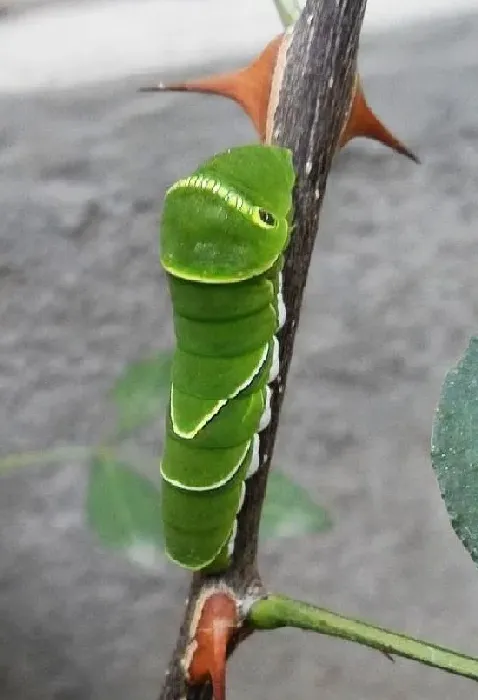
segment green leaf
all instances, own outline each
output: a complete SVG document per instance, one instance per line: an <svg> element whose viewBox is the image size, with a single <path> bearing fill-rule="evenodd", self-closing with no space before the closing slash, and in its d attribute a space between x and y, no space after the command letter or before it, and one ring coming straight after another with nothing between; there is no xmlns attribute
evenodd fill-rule
<svg viewBox="0 0 478 700"><path fill-rule="evenodd" d="M116 382L111 395L116 404L118 417L118 428L120 433L128 433L152 421L163 413L169 397L169 390L171 374L172 358L171 352L163 352L151 358L130 364L122 376Z"/></svg>
<svg viewBox="0 0 478 700"><path fill-rule="evenodd" d="M124 551L128 557L134 561L153 568L163 557L164 548L159 489L151 482L117 459L115 455L104 451L95 455L91 465L86 508L88 525L106 546ZM282 473L275 472L270 475L266 500L261 523L261 536L266 538L298 536L322 531L330 527L330 522L324 510L311 500L307 492Z"/></svg>
<svg viewBox="0 0 478 700"><path fill-rule="evenodd" d="M163 539L159 491L151 482L120 462L115 457L104 454L96 454L91 464L86 508L88 524L104 544L110 547L124 550L131 559L144 565L154 567L163 556Z"/></svg>
<svg viewBox="0 0 478 700"><path fill-rule="evenodd" d="M431 453L432 462L453 528L474 561L478 564L478 337L473 337L463 357L456 366L449 371L442 386L442 390L433 425Z"/></svg>
<svg viewBox="0 0 478 700"><path fill-rule="evenodd" d="M297 21L301 13L304 4L298 0L273 0L283 25L286 29Z"/></svg>
<svg viewBox="0 0 478 700"><path fill-rule="evenodd" d="M331 522L327 514L322 507L315 503L310 497L308 492L283 473L272 470L268 479L267 492L260 525L260 534L262 538L292 537L325 531L330 528Z"/></svg>
<svg viewBox="0 0 478 700"><path fill-rule="evenodd" d="M19 468L27 468L33 466L62 464L66 461L77 460L82 461L90 458L93 448L87 446L70 445L42 450L36 450L7 454L0 457L0 475Z"/></svg>
<svg viewBox="0 0 478 700"><path fill-rule="evenodd" d="M249 610L247 617L248 624L255 629L267 630L288 627L297 628L354 642L379 650L389 658L391 654L414 660L425 665L441 669L449 673L478 680L478 659L435 644L417 639L355 619L346 617L325 609L280 595L269 594L267 598L255 601Z"/></svg>

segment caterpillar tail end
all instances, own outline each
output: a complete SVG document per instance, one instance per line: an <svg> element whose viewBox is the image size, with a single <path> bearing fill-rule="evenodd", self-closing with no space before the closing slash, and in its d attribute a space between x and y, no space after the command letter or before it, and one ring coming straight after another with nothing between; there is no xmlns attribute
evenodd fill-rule
<svg viewBox="0 0 478 700"><path fill-rule="evenodd" d="M193 637L190 647L192 655L186 669L188 681L191 685L200 684L210 680L212 684L214 700L226 700L226 670L227 646L234 632L238 628L239 624L236 601L231 592L224 590L214 590L207 593L202 603L197 624L193 632Z"/></svg>
<svg viewBox="0 0 478 700"><path fill-rule="evenodd" d="M394 136L376 116L367 103L363 90L360 79L357 74L353 97L348 118L340 138L339 144L342 148L347 142L356 137L365 137L379 142L420 165L420 159L404 144Z"/></svg>

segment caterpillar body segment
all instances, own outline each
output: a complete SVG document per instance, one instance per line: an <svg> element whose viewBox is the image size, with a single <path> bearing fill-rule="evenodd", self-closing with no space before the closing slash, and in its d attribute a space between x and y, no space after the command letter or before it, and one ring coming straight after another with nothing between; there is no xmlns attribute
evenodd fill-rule
<svg viewBox="0 0 478 700"><path fill-rule="evenodd" d="M260 276L235 284L233 295L229 285L201 285L170 276L169 281L169 287L173 306L176 314L182 318L200 321L231 321L236 318L247 317L275 301L276 293L273 282L265 276ZM198 297L196 293L201 286L201 293Z"/></svg>
<svg viewBox="0 0 478 700"><path fill-rule="evenodd" d="M240 394L250 393L267 383L268 371L272 363L273 353L273 340L269 343L240 356L223 358L213 358L209 356L199 356L176 349L172 367L173 410L178 426L184 418L179 404L181 395L188 394L193 397L203 399L207 402L214 400L218 411L224 402ZM201 374L198 373L198 357L201 357Z"/></svg>
<svg viewBox="0 0 478 700"><path fill-rule="evenodd" d="M162 489L162 513L167 551L169 557L181 566L194 571L219 564L218 558L227 565L228 541L233 530L236 516L242 501L242 487L251 462L252 445L239 470L223 487L204 491L193 491L175 487L163 480Z"/></svg>
<svg viewBox="0 0 478 700"><path fill-rule="evenodd" d="M175 333L178 340L178 348L190 354L210 357L233 358L249 353L260 347L264 347L277 329L278 319L276 305L270 303L253 314L221 322L192 320L178 315L174 316Z"/></svg>
<svg viewBox="0 0 478 700"><path fill-rule="evenodd" d="M161 468L162 484L162 508L166 552L173 561L190 570L217 571L227 567L233 551L237 515L244 501L245 481L259 466L259 433L270 421L270 383L278 376L278 334L285 319L280 287L283 256L289 237L288 217L291 209L294 177L291 155L287 149L256 145L236 148L210 159L192 175L175 183L166 195L161 224L160 258L167 275L172 302L176 345L173 361L171 390Z"/></svg>
<svg viewBox="0 0 478 700"><path fill-rule="evenodd" d="M206 417L204 425L195 433L192 429L188 436L189 440L194 437L194 446L204 448L225 448L242 444L250 438L251 432L253 433L265 410L267 395L266 387L262 391L258 391L227 401L214 417L214 419ZM167 421L167 432L172 439L181 440L185 434L180 434L170 411ZM192 415L196 414L200 407L196 405L202 400L184 394L182 403L185 413L188 409L188 402L192 407Z"/></svg>

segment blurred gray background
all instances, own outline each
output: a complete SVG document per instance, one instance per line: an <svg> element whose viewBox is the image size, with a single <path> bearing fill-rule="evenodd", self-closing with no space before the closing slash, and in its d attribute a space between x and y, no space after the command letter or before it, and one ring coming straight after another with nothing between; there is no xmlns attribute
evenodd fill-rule
<svg viewBox="0 0 478 700"><path fill-rule="evenodd" d="M478 14L366 35L361 45L361 65L367 96L378 113L424 160L420 168L372 143L357 142L338 157L330 180L306 295L275 460L328 509L335 523L332 532L296 541L278 540L262 547L263 578L273 589L478 655L478 571L450 529L428 458L431 424L443 377L478 327L477 263L478 259ZM157 223L165 187L214 151L255 138L249 123L233 104L203 97L138 95L136 88L145 81L125 77L98 85L0 95L0 446L3 454L69 444L93 444L101 438L108 415L107 391L126 365L172 343L169 304L157 257ZM189 577L170 563L149 570L103 548L85 526L84 505L87 470L83 462L68 461L61 465L24 468L0 476L0 697L5 700L155 700L173 644ZM229 697L289 698L296 695L331 700L467 700L478 695L476 685L399 659L393 664L379 654L347 643L286 630L256 636L240 649L229 667Z"/></svg>

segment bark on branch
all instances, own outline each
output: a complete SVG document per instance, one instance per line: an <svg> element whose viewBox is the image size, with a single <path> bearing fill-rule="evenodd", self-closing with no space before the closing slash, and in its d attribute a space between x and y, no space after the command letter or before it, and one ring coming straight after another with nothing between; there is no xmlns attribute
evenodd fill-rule
<svg viewBox="0 0 478 700"><path fill-rule="evenodd" d="M238 600L255 600L266 594L256 566L258 532L268 473L274 449L280 414L309 265L319 222L319 216L331 164L350 103L356 67L356 58L366 0L309 0L295 27L291 44L287 52L284 76L273 123L273 142L292 149L297 178L294 196L294 227L284 272L284 299L287 311L287 321L281 333L280 375L273 392L271 424L261 435L261 454L263 466L248 483L246 500L239 517L234 558L228 571L218 578L206 577L200 574L194 575L175 651L167 671L159 700L181 700L187 695L190 700L210 700L211 694L210 685L186 687L181 663L188 640L189 625L201 591L215 581L222 581L233 590ZM251 631L244 627L234 637L228 651L232 652Z"/></svg>

